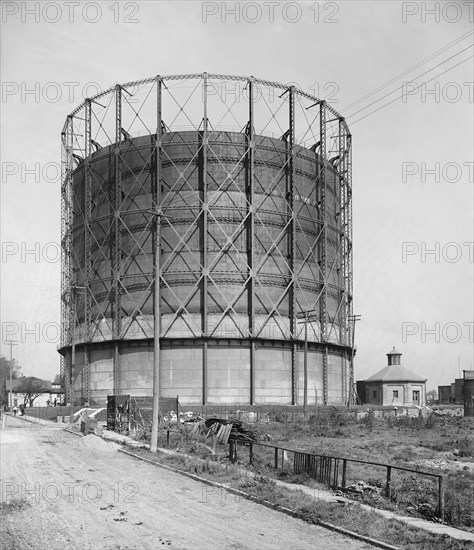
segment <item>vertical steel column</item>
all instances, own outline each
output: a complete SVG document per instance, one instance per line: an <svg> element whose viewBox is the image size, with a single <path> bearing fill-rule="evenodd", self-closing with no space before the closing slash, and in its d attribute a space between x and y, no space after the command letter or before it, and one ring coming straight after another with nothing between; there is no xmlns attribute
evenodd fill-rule
<svg viewBox="0 0 474 550"><path fill-rule="evenodd" d="M338 125L338 151L339 161L337 165L337 175L340 192L339 203L339 219L340 227L338 233L338 237L340 240L340 251L341 264L338 271L338 287L342 289L339 298L340 303L339 312L339 343L344 346L348 346L348 337L347 300L346 278L347 272L346 251L347 245L345 237L346 210L347 192L345 178L345 167L346 163L345 146L346 137L344 123L344 119L339 116ZM341 359L342 404L348 404L347 361L347 352L343 351Z"/></svg>
<svg viewBox="0 0 474 550"><path fill-rule="evenodd" d="M65 374L65 356L61 354L60 357L60 392L66 394L66 386L64 372Z"/></svg>
<svg viewBox="0 0 474 550"><path fill-rule="evenodd" d="M74 378L75 374L74 370L75 362L75 321L76 297L70 290L74 288L73 263L72 252L74 244L73 239L73 213L74 199L73 176L72 178L73 166L74 136L74 119L70 116L70 127L69 140L70 160L68 192L69 200L69 239L69 287L65 290L68 292L69 306L69 333L71 348L71 352L69 370L69 396L71 408L75 403Z"/></svg>
<svg viewBox="0 0 474 550"><path fill-rule="evenodd" d="M298 394L297 373L298 345L297 341L293 341L292 352L292 368L291 372L292 380L292 405L298 405Z"/></svg>
<svg viewBox="0 0 474 550"><path fill-rule="evenodd" d="M295 108L294 101L295 89L293 85L289 89L289 139L288 137L289 154L288 158L289 162L288 170L289 174L289 185L287 189L287 194L289 205L289 213L291 217L291 240L289 250L291 278L290 297L289 304L290 332L290 336L293 341L292 352L292 371L291 375L292 379L292 404L296 404L297 400L296 389L296 377L297 347L296 342L297 338L296 301L296 292L297 276L295 267L296 263L295 259L296 249L296 216L294 200L295 194L295 161L294 157L295 147Z"/></svg>
<svg viewBox="0 0 474 550"><path fill-rule="evenodd" d="M71 297L68 291L72 284L72 202L73 198L72 187L73 118L69 114L61 135L62 140L61 185L61 325L61 348L72 344L71 307ZM61 361L61 383L67 403L70 399L71 363L68 351Z"/></svg>
<svg viewBox="0 0 474 550"><path fill-rule="evenodd" d="M323 357L323 393L324 405L328 405L328 347L326 344Z"/></svg>
<svg viewBox="0 0 474 550"><path fill-rule="evenodd" d="M69 205L68 194L70 153L69 151L68 132L70 117L68 119L63 129L61 136L62 148L61 171L61 348L69 343L68 328L68 303L66 300L66 291L69 284L69 273L70 253L68 240L70 236L69 225Z"/></svg>
<svg viewBox="0 0 474 550"><path fill-rule="evenodd" d="M162 135L162 79L159 75L156 77L157 95L157 101L156 108L157 112L156 127L155 158L155 190L152 190L154 211L155 213L153 225L155 229L153 242L154 246L154 292L153 303L154 333L153 366L153 397L152 420L151 443L150 448L151 452L157 452L157 445L159 422L160 400L160 358L161 314L161 294L160 290L161 286L161 209L161 157Z"/></svg>
<svg viewBox="0 0 474 550"><path fill-rule="evenodd" d="M114 348L113 362L114 394L117 395L120 393L120 355L119 342L121 331L121 293L120 282L121 260L121 225L120 214L122 197L121 196L122 165L121 158L122 120L122 90L120 85L116 85L115 90L116 114L115 139L115 180L113 229L114 239L112 268L113 286L113 310L112 317Z"/></svg>
<svg viewBox="0 0 474 550"><path fill-rule="evenodd" d="M339 203L339 220L340 226L338 229L338 237L340 240L340 252L341 264L339 269L338 286L343 289L339 298L342 304L339 310L339 344L348 346L347 337L347 296L345 284L346 270L346 244L344 230L346 220L346 184L344 176L345 172L345 135L342 116L338 122L338 151L339 161L337 164L337 175L340 192Z"/></svg>
<svg viewBox="0 0 474 550"><path fill-rule="evenodd" d="M345 352L344 350L341 358L342 368L341 376L342 392L342 403L345 405L349 405L348 383L347 378L348 363L347 360L348 359L346 350Z"/></svg>
<svg viewBox="0 0 474 550"><path fill-rule="evenodd" d="M83 348L84 352L84 360L83 383L84 389L83 394L85 398L86 405L89 405L90 393L90 378L89 347L88 343L91 339L91 300L90 287L92 276L91 224L92 212L92 184L91 161L92 143L91 145L92 115L92 107L90 98L85 100L85 130L84 143L85 155L84 159L85 171L85 189L84 230L85 240L84 267L85 279L83 283L85 292L84 303L84 318L85 330L84 339L86 343Z"/></svg>
<svg viewBox="0 0 474 550"><path fill-rule="evenodd" d="M208 343L207 339L203 339L202 358L202 393L203 391L202 398L202 403L203 405L207 404L207 376L208 354Z"/></svg>
<svg viewBox="0 0 474 550"><path fill-rule="evenodd" d="M203 258L202 267L203 289L202 320L202 333L204 338L203 343L202 372L203 385L202 390L202 404L207 404L207 380L208 358L207 348L208 328L208 225L208 212L209 208L208 199L208 179L207 175L208 133L207 93L208 77L207 73L203 73L203 129L202 152L202 213L203 221L202 225L203 231Z"/></svg>
<svg viewBox="0 0 474 550"><path fill-rule="evenodd" d="M75 375L76 353L76 348L75 325L77 317L77 288L74 284L71 289L71 293L72 307L71 311L72 313L72 324L73 330L71 346L71 371L70 394L70 422L73 423L74 421L75 390Z"/></svg>
<svg viewBox="0 0 474 550"><path fill-rule="evenodd" d="M326 173L325 162L327 157L326 142L326 104L323 100L320 104L320 149L321 153L319 178L321 191L320 196L321 203L322 227L320 239L321 245L320 264L322 283L323 286L320 299L321 309L320 317L321 321L321 339L325 346L325 350L323 356L323 393L325 406L328 400L328 386L327 382L328 372L327 324L327 233L326 184L325 171Z"/></svg>
<svg viewBox="0 0 474 550"><path fill-rule="evenodd" d="M304 385L303 408L303 413L306 413L307 405L307 398L308 376L308 365L307 361L308 357L307 358L308 352L308 312L306 309L304 312L304 326L305 324L304 331Z"/></svg>
<svg viewBox="0 0 474 550"><path fill-rule="evenodd" d="M249 118L247 128L247 158L246 160L247 168L246 172L247 182L246 188L247 192L248 223L247 228L247 257L249 282L248 287L248 305L249 325L250 347L250 392L249 401L252 406L255 402L255 293L255 279L256 275L254 272L255 266L254 259L255 237L255 213L254 190L254 171L255 149L254 122L254 100L253 96L254 78L250 77L248 80L249 100Z"/></svg>
<svg viewBox="0 0 474 550"><path fill-rule="evenodd" d="M63 358L64 364L64 403L66 404L70 403L71 395L71 386L70 382L71 382L70 376L71 368L71 351L66 351Z"/></svg>
<svg viewBox="0 0 474 550"><path fill-rule="evenodd" d="M347 284L348 308L347 315L350 320L353 316L353 260L352 237L352 137L348 132L346 145L347 151L347 172L346 176L347 194L347 214L345 232L345 238L347 242L347 255L346 259L347 267ZM353 388L354 380L354 369L353 365L354 347L355 344L353 340L351 344L352 350L349 371L349 404L351 407L354 403L354 392Z"/></svg>

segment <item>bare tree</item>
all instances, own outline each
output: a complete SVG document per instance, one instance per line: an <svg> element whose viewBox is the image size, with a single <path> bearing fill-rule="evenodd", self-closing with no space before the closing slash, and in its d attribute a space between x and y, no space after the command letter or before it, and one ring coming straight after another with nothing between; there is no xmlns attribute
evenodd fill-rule
<svg viewBox="0 0 474 550"><path fill-rule="evenodd" d="M436 390L433 389L433 390L427 392L426 395L426 399L428 403L433 403L438 399L438 395Z"/></svg>
<svg viewBox="0 0 474 550"><path fill-rule="evenodd" d="M24 395L24 405L29 404L30 407L32 407L35 399L44 393L51 391L51 384L45 380L39 379L35 377L23 377L19 378L15 388L15 392L19 393Z"/></svg>
<svg viewBox="0 0 474 550"><path fill-rule="evenodd" d="M6 389L6 381L9 380L10 372L10 361L5 358L5 357L0 355L0 399L2 405L8 402L8 393ZM12 362L12 379L16 380L20 376L20 372L21 368L17 362L14 359Z"/></svg>

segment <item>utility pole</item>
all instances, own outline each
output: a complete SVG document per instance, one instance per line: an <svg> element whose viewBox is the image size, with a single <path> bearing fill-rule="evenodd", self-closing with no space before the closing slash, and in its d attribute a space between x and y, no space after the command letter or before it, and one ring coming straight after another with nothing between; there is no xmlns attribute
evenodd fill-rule
<svg viewBox="0 0 474 550"><path fill-rule="evenodd" d="M74 424L74 403L75 399L74 388L75 357L75 324L77 311L76 304L76 295L78 294L78 290L86 290L86 287L79 286L75 284L70 287L70 292L72 304L72 316L71 339L72 348L71 351L71 358L70 381L70 417L69 422Z"/></svg>
<svg viewBox="0 0 474 550"><path fill-rule="evenodd" d="M157 209L155 221L156 225L155 260L154 302L154 343L153 366L153 397L152 420L152 425L150 447L151 452L157 453L157 444L159 424L159 408L160 386L160 294L160 262L161 248L160 244L161 236L161 219L159 210ZM157 185L161 184L157 181Z"/></svg>
<svg viewBox="0 0 474 550"><path fill-rule="evenodd" d="M361 315L356 314L348 316L349 322L352 322L351 355L350 367L349 386L349 395L348 406L352 406L354 403L354 368L355 343L355 326L357 321L361 320Z"/></svg>
<svg viewBox="0 0 474 550"><path fill-rule="evenodd" d="M154 269L155 273L154 288L154 305L153 309L154 325L154 342L153 365L153 397L152 420L150 448L150 452L157 452L157 444L159 424L160 378L160 289L161 271L160 262L161 248L160 244L161 240L161 218L167 218L157 207L158 210L146 211L156 217L155 218L156 229L155 234L155 256Z"/></svg>
<svg viewBox="0 0 474 550"><path fill-rule="evenodd" d="M9 408L11 411L12 405L13 407L12 388L12 376L13 364L12 353L12 349L14 345L18 345L17 343L11 340L6 340L8 341L4 341L5 344L10 346L10 360L9 369L10 379L9 400Z"/></svg>

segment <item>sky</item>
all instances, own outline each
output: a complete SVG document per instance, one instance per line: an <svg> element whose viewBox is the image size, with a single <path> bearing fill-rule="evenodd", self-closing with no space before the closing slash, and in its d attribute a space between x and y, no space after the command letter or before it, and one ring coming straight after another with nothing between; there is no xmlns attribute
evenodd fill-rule
<svg viewBox="0 0 474 550"><path fill-rule="evenodd" d="M117 2L1 2L1 209L0 318L2 333L0 354L9 358L10 350L4 340L17 340L12 352L25 374L52 379L59 371L60 255L60 133L67 115L86 98L113 85L160 74L215 73L253 76L266 80L292 84L325 100L347 119L353 138L354 313L362 316L356 327L355 379L366 378L387 364L386 354L395 346L403 355L401 364L428 379L427 389L450 383L465 369L473 369L474 329L473 105L474 101L473 42L474 2L416 2L351 0L334 2L204 2L172 1Z"/></svg>

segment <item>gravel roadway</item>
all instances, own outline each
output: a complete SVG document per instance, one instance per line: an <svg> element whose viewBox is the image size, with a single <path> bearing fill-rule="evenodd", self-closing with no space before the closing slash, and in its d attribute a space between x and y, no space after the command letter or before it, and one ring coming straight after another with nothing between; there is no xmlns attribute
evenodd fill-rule
<svg viewBox="0 0 474 550"><path fill-rule="evenodd" d="M6 428L0 431L1 477L1 548L7 550L25 549L74 550L183 548L196 549L294 549L349 550L368 549L374 547L323 528L315 526L190 479L134 459L117 452L117 445L93 435L78 437L62 430L61 425L43 425L24 422L18 418L8 417Z"/></svg>

